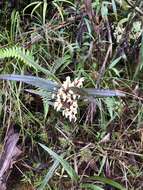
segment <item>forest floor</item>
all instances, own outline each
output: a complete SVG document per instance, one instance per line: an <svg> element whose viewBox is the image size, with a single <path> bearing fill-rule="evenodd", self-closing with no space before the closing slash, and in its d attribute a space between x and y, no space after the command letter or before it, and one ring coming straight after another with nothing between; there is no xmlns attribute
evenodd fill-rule
<svg viewBox="0 0 143 190"><path fill-rule="evenodd" d="M143 183L143 87L143 4L142 0L112 0L108 1L100 0L93 1L89 0L77 1L73 0L33 1L6 1L0 4L0 73L0 138L1 145L0 168L0 190L80 190L143 190ZM26 78L27 74L32 78Z"/></svg>

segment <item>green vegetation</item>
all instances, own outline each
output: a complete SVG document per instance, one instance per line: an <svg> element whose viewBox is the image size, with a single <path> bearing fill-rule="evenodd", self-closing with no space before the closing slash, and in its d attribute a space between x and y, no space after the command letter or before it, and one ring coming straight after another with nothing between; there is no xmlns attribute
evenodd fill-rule
<svg viewBox="0 0 143 190"><path fill-rule="evenodd" d="M4 147L4 142L9 128L13 127L15 132L19 134L18 148L22 151L12 166L12 171L6 183L7 189L13 190L24 189L53 190L115 190L143 190L143 127L143 92L143 27L143 0L83 0L79 1L71 0L49 0L37 1L33 0L0 2L0 22L1 26L0 33L0 119L1 126L0 133L1 147Z"/></svg>

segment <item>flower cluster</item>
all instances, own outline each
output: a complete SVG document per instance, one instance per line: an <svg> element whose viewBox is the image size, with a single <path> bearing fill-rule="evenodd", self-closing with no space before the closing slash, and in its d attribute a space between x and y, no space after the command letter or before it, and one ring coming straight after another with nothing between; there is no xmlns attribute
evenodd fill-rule
<svg viewBox="0 0 143 190"><path fill-rule="evenodd" d="M79 78L81 79L76 78L72 83L71 81L69 75L58 90L57 93L52 95L52 98L55 99L54 105L54 109L56 109L58 111L62 110L62 115L69 119L70 121L74 121L74 123L77 119L76 115L77 113L78 106L77 101L80 97L81 96L77 94L70 88L73 87L81 88L83 85L84 78Z"/></svg>

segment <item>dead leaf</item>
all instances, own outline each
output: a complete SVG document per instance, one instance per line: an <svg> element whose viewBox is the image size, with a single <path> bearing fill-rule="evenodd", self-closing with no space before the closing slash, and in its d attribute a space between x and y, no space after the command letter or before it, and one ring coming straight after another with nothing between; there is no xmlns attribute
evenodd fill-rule
<svg viewBox="0 0 143 190"><path fill-rule="evenodd" d="M6 190L6 184L8 177L9 176L14 163L16 162L17 158L21 153L21 150L17 147L17 143L19 139L19 134L14 132L14 131L13 127L10 127L5 137L4 143L3 150L0 156L0 190Z"/></svg>

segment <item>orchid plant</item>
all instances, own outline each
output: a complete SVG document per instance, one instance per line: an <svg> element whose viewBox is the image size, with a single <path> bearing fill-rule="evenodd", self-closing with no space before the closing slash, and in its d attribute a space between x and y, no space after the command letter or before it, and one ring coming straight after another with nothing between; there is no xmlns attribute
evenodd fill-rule
<svg viewBox="0 0 143 190"><path fill-rule="evenodd" d="M57 111L61 111L63 116L64 116L70 120L70 122L73 121L75 122L77 119L78 100L80 99L82 100L87 99L85 100L91 101L98 97L108 97L117 96L124 97L125 93L121 91L117 90L102 89L88 88L84 88L83 86L84 78L77 78L72 82L69 76L61 84L54 81L32 76L8 74L4 74L6 75L0 75L0 79L3 80L11 80L23 82L30 85L35 86L35 87L47 92L47 100L48 98L50 104L53 105L55 110ZM34 93L41 95L40 96L43 94L39 94L38 91ZM35 92L33 91L28 91L33 93Z"/></svg>
<svg viewBox="0 0 143 190"><path fill-rule="evenodd" d="M106 89L84 88L83 86L84 78L77 78L72 82L69 76L68 77L67 76L65 81L61 82L56 82L51 72L48 70L42 67L38 64L38 60L35 60L31 51L25 49L17 46L13 46L15 47L6 48L2 48L0 51L0 59L9 58L14 58L30 66L46 75L50 76L54 80L49 80L33 76L22 75L8 74L0 75L0 80L10 80L22 82L29 84L37 88L36 90L25 90L29 92L36 94L40 96L45 100L48 104L53 106L56 111L61 111L63 116L67 118L71 121L76 121L77 119L78 101L79 99L83 100L87 100L91 102L95 100L95 98L100 97L107 97L118 96L122 97L125 96L125 93L121 91L115 90Z"/></svg>

